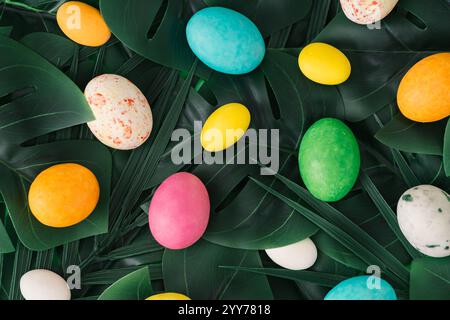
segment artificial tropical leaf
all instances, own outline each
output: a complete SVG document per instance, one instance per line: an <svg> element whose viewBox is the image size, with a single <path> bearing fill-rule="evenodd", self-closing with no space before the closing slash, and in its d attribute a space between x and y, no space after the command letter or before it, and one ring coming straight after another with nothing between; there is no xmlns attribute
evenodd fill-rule
<svg viewBox="0 0 450 320"><path fill-rule="evenodd" d="M1 219L0 220L0 254L11 253L9 252L14 252L15 250L14 246ZM6 213L6 209L3 203L0 203L0 215L1 213L4 217Z"/></svg>
<svg viewBox="0 0 450 320"><path fill-rule="evenodd" d="M450 258L443 258L439 259L426 257L414 260L411 266L410 297L413 300L450 300Z"/></svg>
<svg viewBox="0 0 450 320"><path fill-rule="evenodd" d="M450 176L450 120L449 120L446 127L444 140L443 157L443 161L445 172L447 176Z"/></svg>
<svg viewBox="0 0 450 320"><path fill-rule="evenodd" d="M205 241L200 241L193 246L187 249L176 251L166 250L163 259L163 271L166 290L170 292L176 292L185 294L193 299L214 299L223 300L236 299L240 300L245 299L260 299L265 300L273 298L268 281L264 275L251 275L235 270L227 270L220 268L220 266L231 265L246 267L261 267L261 262L257 251L251 251L227 248L211 244Z"/></svg>
<svg viewBox="0 0 450 320"><path fill-rule="evenodd" d="M334 274L327 274L318 272L310 271L295 271L283 269L269 268L251 268L228 266L223 266L220 268L226 269L230 269L236 271L241 271L265 275L270 276L278 277L295 281L305 281L314 283L320 285L320 286L333 287L342 281L347 277Z"/></svg>
<svg viewBox="0 0 450 320"><path fill-rule="evenodd" d="M404 248L391 213L402 192L416 184L432 184L447 191L450 187L447 171L445 127L447 120L433 124L415 124L399 117L395 98L398 82L416 61L435 52L449 51L448 1L401 0L393 13L381 22L381 29L372 29L352 23L344 16L337 0L247 0L169 0L147 1L89 0L85 2L100 8L114 35L108 43L98 48L78 46L60 32L55 17L56 9L67 0L16 0L1 4L0 34L23 43L16 52L21 63L32 53L52 76L60 68L58 81L40 80L59 98L72 94L70 110L75 106L87 111L81 92L93 77L102 73L119 73L138 86L150 102L154 118L153 137L144 146L131 152L112 151L113 170L108 175L112 181L111 226L107 232L34 253L21 243L9 215L0 219L17 252L0 255L0 299L21 299L19 280L23 273L34 268L51 269L65 276L70 265L79 265L82 271L82 289L72 291L73 300L95 300L116 281L143 268L148 268L153 292L189 290L194 298L222 296L227 299L261 298L321 300L335 281L365 273L368 265L375 264L382 267L383 276L394 286L400 299L421 295L436 281L436 289L431 296L441 299L448 290L433 274L446 275L432 259L423 264L421 258L414 260L410 279L411 256ZM241 102L250 109L253 129L280 129L280 145L272 150L279 155L279 177L261 177L260 164L174 164L171 155L194 141L194 121L204 121L217 107L230 102ZM302 187L296 156L303 133L315 121L324 117L347 119L361 147L362 168L370 176L371 184L358 182L346 199L328 205L315 199ZM254 21L264 36L268 50L262 65L249 75L230 76L217 73L200 64L188 74L194 58L186 42L184 28L189 18L198 10L214 4L236 9ZM198 246L168 254L152 238L148 228L148 206L155 189L165 178L180 170L198 175L207 184L212 210L208 230ZM77 151L75 160L90 152L95 165L104 166L104 159L93 149L106 149L97 143L85 148L82 141L95 139L85 124L93 116L70 115L71 124L56 120L39 122L39 133L34 126L22 125L18 141L0 139L0 167L12 168L16 178L27 183L45 166L41 160L65 161ZM352 77L338 87L319 85L304 77L298 68L297 57L302 47L313 41L323 41L335 45L348 56L352 64ZM266 249L296 242L310 236L318 248L318 260L308 271L297 272L279 269L264 252L249 249ZM37 103L26 101L13 111L32 111L45 119L49 100L43 99ZM29 98L27 90L0 96L0 103ZM174 128L188 129L191 137L185 141L170 141ZM224 294L218 294L222 279L229 279L230 274L235 276ZM76 147L52 150L54 141ZM45 150L47 155L38 160L42 153L30 156L31 150ZM129 298L144 299L134 289ZM26 80L36 80L32 71ZM74 90L65 90L68 81ZM169 267L162 265L169 256ZM0 67L7 67L14 57ZM20 118L25 114L13 112ZM26 198L18 204L26 205Z"/></svg>
<svg viewBox="0 0 450 320"><path fill-rule="evenodd" d="M151 286L150 274L148 268L144 267L125 276L117 281L109 287L99 296L98 300L144 300L152 294L153 290Z"/></svg>
<svg viewBox="0 0 450 320"><path fill-rule="evenodd" d="M301 1L293 0L265 1L251 0L243 2L238 0L193 0L193 5L197 9L206 4L208 6L220 6L229 8L240 12L250 18L257 25L263 36L268 36L282 29L309 17L313 0L305 0Z"/></svg>
<svg viewBox="0 0 450 320"><path fill-rule="evenodd" d="M40 56L19 43L3 36L0 40L0 49L3 53L0 57L0 98L2 96L0 112L0 138L1 144L19 144L29 139L61 129L90 121L94 118L85 98L79 88L60 71Z"/></svg>
<svg viewBox="0 0 450 320"><path fill-rule="evenodd" d="M21 43L28 47L32 49L37 53L44 57L50 62L57 67L61 67L67 64L72 58L75 52L76 48L76 44L66 38L50 33L38 32L29 34L21 39Z"/></svg>
<svg viewBox="0 0 450 320"><path fill-rule="evenodd" d="M405 266L402 265L397 262L392 265L388 265L382 260L364 247L349 235L338 228L326 220L318 216L313 212L279 193L270 187L256 180L255 181L259 186L268 191L281 200L303 215L309 220L314 223L329 235L353 252L359 258L369 265L375 264L381 266L392 279L402 287L408 282L408 271Z"/></svg>
<svg viewBox="0 0 450 320"><path fill-rule="evenodd" d="M420 153L432 155L442 155L443 151L443 138L447 121L445 120L436 123L424 124L413 122L400 115L398 115L389 123L382 128L376 135L377 139L389 147L403 151L413 153Z"/></svg>
<svg viewBox="0 0 450 320"><path fill-rule="evenodd" d="M188 47L185 34L185 21L179 18L183 13L183 2L175 0L164 1L162 0L153 1L141 0L100 0L100 6L103 17L114 35L130 48L146 58L169 67L181 70L188 70L194 61L194 56ZM127 21L133 21L134 23L124 23ZM122 10L116 10L119 6Z"/></svg>
<svg viewBox="0 0 450 320"><path fill-rule="evenodd" d="M376 29L353 23L342 13L338 14L317 37L314 41L328 43L342 50L347 54L352 65L352 74L350 79L339 87L346 110L345 115L347 120L358 121L365 119L386 106L395 101L398 84L406 72L418 61L426 56L438 51L450 51L450 42L445 38L440 35L450 28L450 21L446 18L448 7L448 2L444 0L426 2L419 0L404 0L399 3L397 8L385 19L380 22L380 26Z"/></svg>

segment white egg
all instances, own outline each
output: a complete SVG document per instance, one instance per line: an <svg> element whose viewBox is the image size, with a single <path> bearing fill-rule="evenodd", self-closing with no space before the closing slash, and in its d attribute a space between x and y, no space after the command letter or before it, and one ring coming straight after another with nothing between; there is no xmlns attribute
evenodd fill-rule
<svg viewBox="0 0 450 320"><path fill-rule="evenodd" d="M365 25L372 24L376 22L380 21L390 14L397 4L399 0L340 0L342 8L346 16L352 21L356 23Z"/></svg>
<svg viewBox="0 0 450 320"><path fill-rule="evenodd" d="M308 238L304 240L287 246L271 249L265 250L267 254L273 262L282 267L291 270L304 270L309 268L314 265L317 259L317 249L315 245L311 239Z"/></svg>
<svg viewBox="0 0 450 320"><path fill-rule="evenodd" d="M23 297L27 300L71 300L71 292L67 283L62 277L52 271L41 269L37 269L28 272L23 275L20 280L20 289Z"/></svg>
<svg viewBox="0 0 450 320"><path fill-rule="evenodd" d="M134 149L142 145L149 137L152 130L153 120L151 109L149 104L146 98L140 90L131 82L127 79L118 75L104 74L93 79L89 82L85 90L85 95L90 106L97 120L87 123L93 134L104 144L112 148L122 150L129 150Z"/></svg>
<svg viewBox="0 0 450 320"><path fill-rule="evenodd" d="M450 196L444 191L436 187L429 185L421 185L406 191L401 197L398 203L397 210L397 217L400 229L408 241L418 250L424 254L433 257L445 257L450 256Z"/></svg>

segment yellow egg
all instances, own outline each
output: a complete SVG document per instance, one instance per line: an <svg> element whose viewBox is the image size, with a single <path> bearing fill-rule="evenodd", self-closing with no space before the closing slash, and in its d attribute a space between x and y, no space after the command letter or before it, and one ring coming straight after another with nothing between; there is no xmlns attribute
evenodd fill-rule
<svg viewBox="0 0 450 320"><path fill-rule="evenodd" d="M226 149L233 145L244 136L250 124L251 116L249 110L244 105L237 103L231 103L221 107L211 114L204 125L201 134L201 143L204 149L210 152L218 152Z"/></svg>
<svg viewBox="0 0 450 320"><path fill-rule="evenodd" d="M145 300L191 300L190 298L182 294L176 293L163 293L159 294L156 294L149 297Z"/></svg>
<svg viewBox="0 0 450 320"><path fill-rule="evenodd" d="M351 65L347 57L338 49L330 45L323 43L312 43L304 48L300 53L298 61L300 69L307 78L317 83L325 85L337 85L343 83L350 77L351 71Z"/></svg>
<svg viewBox="0 0 450 320"><path fill-rule="evenodd" d="M110 39L111 33L98 9L84 3L77 1L69 1L60 6L56 16L58 25L65 35L73 41L81 45L94 47L103 45Z"/></svg>
<svg viewBox="0 0 450 320"><path fill-rule="evenodd" d="M35 179L31 185L29 192L28 198L30 210L35 217L44 225L57 228L62 228L72 226L79 223L87 218L95 209L99 200L100 190L99 184L95 175L88 169L78 164L68 163L53 166L41 172Z"/></svg>

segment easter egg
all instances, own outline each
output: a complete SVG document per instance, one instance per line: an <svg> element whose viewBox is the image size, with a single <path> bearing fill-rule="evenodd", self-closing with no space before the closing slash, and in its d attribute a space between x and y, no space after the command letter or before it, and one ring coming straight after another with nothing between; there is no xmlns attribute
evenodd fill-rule
<svg viewBox="0 0 450 320"><path fill-rule="evenodd" d="M409 70L402 80L398 89L397 98L398 105L402 114L407 118L414 121L425 123L438 121L450 116L450 53L439 53L428 57L420 61Z"/></svg>
<svg viewBox="0 0 450 320"><path fill-rule="evenodd" d="M450 198L449 194L439 188L429 185L420 185L406 191L399 200L397 207L397 217L400 229L411 245L424 254L435 258L450 256Z"/></svg>
<svg viewBox="0 0 450 320"><path fill-rule="evenodd" d="M152 130L153 120L151 109L149 104L143 93L131 82L127 79L117 75L105 74L95 78L89 82L85 90L85 95L90 106L95 116L96 120L88 123L88 126L94 135L104 144L112 148L122 150L129 150L137 148L143 144L149 137Z"/></svg>
<svg viewBox="0 0 450 320"><path fill-rule="evenodd" d="M308 238L304 240L287 246L271 249L265 250L267 254L273 262L282 267L291 270L304 270L309 268L313 266L317 259L317 249L315 245L311 239Z"/></svg>
<svg viewBox="0 0 450 320"><path fill-rule="evenodd" d="M87 218L95 209L99 200L100 190L99 184L94 174L88 169L80 165L68 163L70 164L61 164L53 166L41 172L32 183L29 192L28 198L30 210L37 220L47 226L58 228L62 228L72 226L79 223Z"/></svg>
<svg viewBox="0 0 450 320"><path fill-rule="evenodd" d="M68 38L77 43L86 46L96 47L104 44L111 38L111 33L102 16L101 15L99 10L85 3L77 1L68 1L59 7L56 17L58 25L62 31Z"/></svg>
<svg viewBox="0 0 450 320"><path fill-rule="evenodd" d="M176 293L159 293L161 294L156 294L149 297L145 300L191 300L190 298L182 294Z"/></svg>
<svg viewBox="0 0 450 320"><path fill-rule="evenodd" d="M330 45L323 43L312 43L303 48L299 55L298 62L301 71L310 80L323 85L338 85L345 82L350 77L351 71L351 65L347 57L338 49Z"/></svg>
<svg viewBox="0 0 450 320"><path fill-rule="evenodd" d="M359 174L360 164L360 153L358 144L354 135L350 129L341 121L337 119L326 118L320 120L313 124L305 134L301 143L299 153L299 163L300 173L304 183L313 196L323 201L331 202L338 201L345 197L352 189L356 181Z"/></svg>
<svg viewBox="0 0 450 320"><path fill-rule="evenodd" d="M390 284L385 280L371 276L358 276L343 281L336 286L325 296L325 300L397 300L396 293Z"/></svg>
<svg viewBox="0 0 450 320"><path fill-rule="evenodd" d="M265 42L259 30L253 22L243 15L237 12L226 8L218 7L209 7L196 12L189 21L186 30L187 40L190 47L196 56L204 63L212 69L223 73L237 75L249 73L258 67L261 63L265 55Z"/></svg>
<svg viewBox="0 0 450 320"><path fill-rule="evenodd" d="M149 208L149 224L152 235L158 243L167 248L175 250L187 248L192 245L200 239L204 233L208 224L210 212L210 205L209 196L206 188L200 179L189 173L182 172L172 175L163 182L155 192Z"/></svg>
<svg viewBox="0 0 450 320"><path fill-rule="evenodd" d="M251 117L249 110L244 105L237 103L230 103L219 108L210 115L203 126L201 134L201 144L206 151L213 152L217 152L222 151L232 146L244 136L250 125Z"/></svg>
<svg viewBox="0 0 450 320"><path fill-rule="evenodd" d="M374 23L380 21L390 14L397 4L399 0L379 0L375 1L371 0L340 0L343 11L348 19L358 24L366 25Z"/></svg>
<svg viewBox="0 0 450 320"><path fill-rule="evenodd" d="M65 280L60 276L52 271L41 269L37 269L28 272L23 275L20 280L20 291L25 300L71 300L71 291Z"/></svg>

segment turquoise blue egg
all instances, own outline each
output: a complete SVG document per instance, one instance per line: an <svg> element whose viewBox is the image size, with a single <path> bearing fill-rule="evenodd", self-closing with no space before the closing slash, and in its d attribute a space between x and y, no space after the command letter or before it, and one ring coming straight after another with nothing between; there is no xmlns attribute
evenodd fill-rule
<svg viewBox="0 0 450 320"><path fill-rule="evenodd" d="M260 32L254 23L245 16L235 11L226 8L218 7L209 7L199 11L189 20L186 31L187 39L189 45L196 56L205 64L216 71L228 74L237 75L249 73L258 67L261 63L265 55L266 50L264 40Z"/></svg>
<svg viewBox="0 0 450 320"><path fill-rule="evenodd" d="M346 280L342 282L337 285L326 295L325 300L397 300L396 294L394 290L390 284L384 280L380 278L379 287L377 288L370 288L368 284L368 279L374 276L358 276ZM375 284L373 279L369 280L369 284Z"/></svg>

